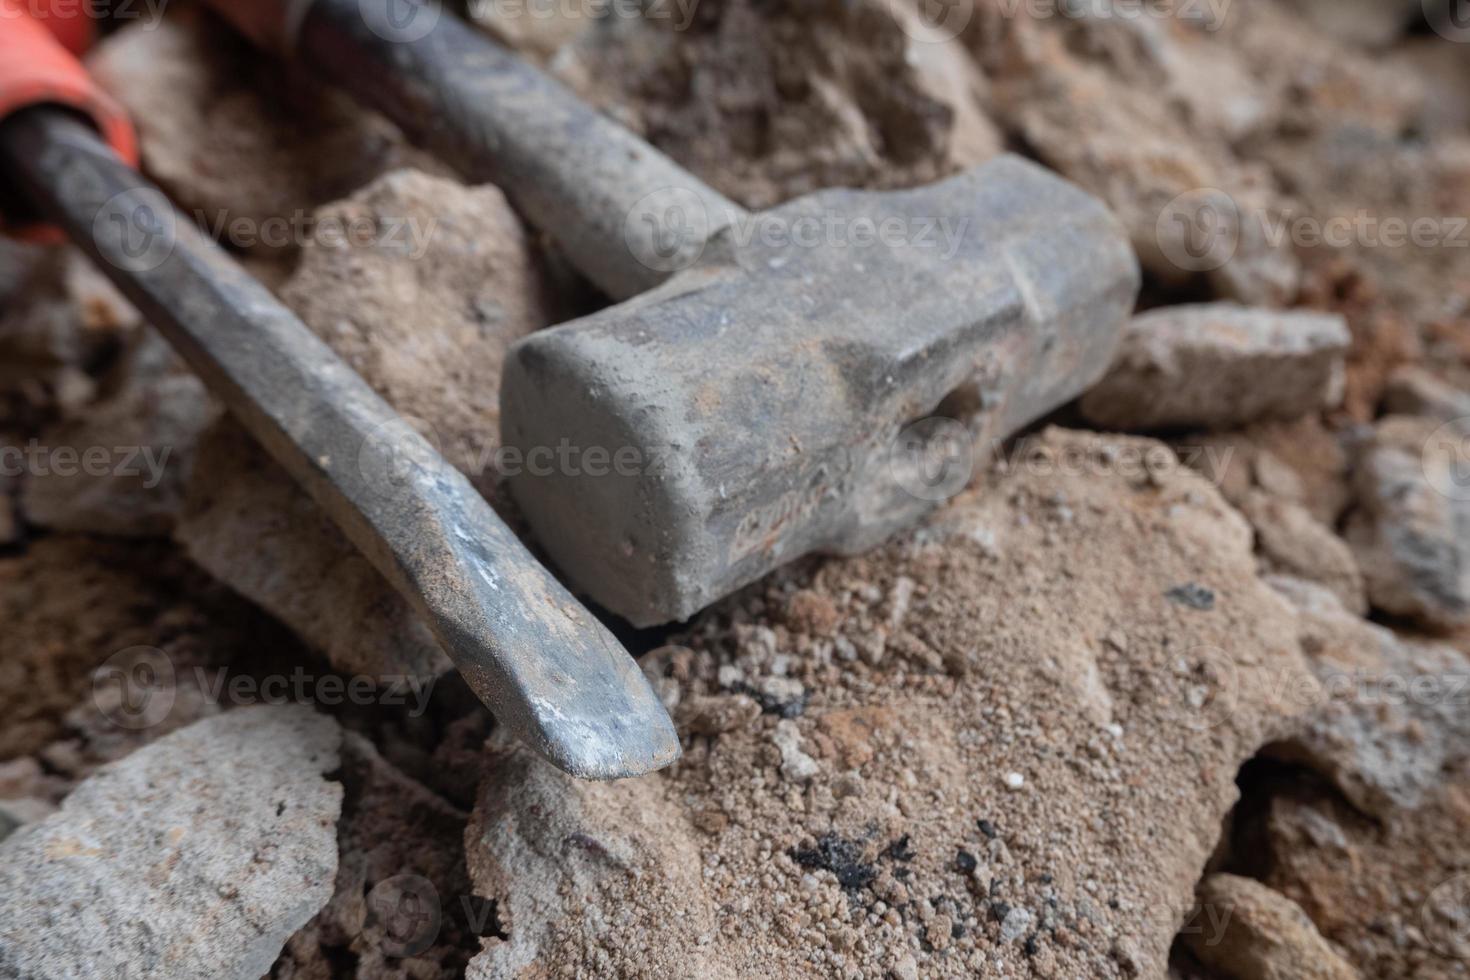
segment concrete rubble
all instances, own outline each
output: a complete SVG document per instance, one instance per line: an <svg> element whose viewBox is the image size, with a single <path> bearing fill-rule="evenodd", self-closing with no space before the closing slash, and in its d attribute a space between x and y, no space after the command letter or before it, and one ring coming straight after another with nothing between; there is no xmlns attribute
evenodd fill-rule
<svg viewBox="0 0 1470 980"><path fill-rule="evenodd" d="M1197 893L1198 907L1182 933L1191 951L1201 962L1223 976L1264 980L1287 977L1302 980L1354 980L1360 975L1321 937L1309 917L1289 899L1251 879L1225 874L1214 874L1203 880Z"/></svg>
<svg viewBox="0 0 1470 980"><path fill-rule="evenodd" d="M1111 373L1095 390L974 469L969 488L912 531L866 555L804 559L670 631L620 632L680 727L685 758L656 776L613 784L577 783L512 746L402 602L75 249L0 243L0 751L0 975L399 980L549 976L938 978L981 975L1219 980L1464 980L1470 973L1470 499L1464 483L1470 398L1470 256L1452 216L1470 214L1470 64L1413 0L1185 4L706 0L626 9L475 3L476 20L744 206L762 208L826 186L909 187L1014 151L1049 166L1105 200L1125 225L1146 274L1140 313ZM466 186L378 117L234 38L194 4L107 33L89 63L139 123L145 171L456 463L515 527L495 466L500 365L511 342L603 304L490 185ZM55 473L55 450L169 448L158 474ZM322 683L372 679L362 696L325 702ZM384 679L422 680L424 699L393 703ZM262 704L261 682L294 678L286 704Z"/></svg>
<svg viewBox="0 0 1470 980"><path fill-rule="evenodd" d="M1288 606L1257 579L1248 526L1201 478L1178 468L1157 485L1109 471L1110 460L1144 451L1150 444L1052 430L1028 449L1041 459L1091 461L1096 470L1039 477L1025 467L942 510L930 524L870 557L834 562L756 588L684 637L689 653L669 660L665 676L684 699L736 698L774 677L790 682L794 697L719 735L690 737L684 761L665 778L605 786L578 783L516 752L491 765L467 839L472 874L481 893L500 897L511 939L489 942L467 975L481 978L564 971L581 962L604 974L743 976L757 970L883 973L905 952L931 948L928 969L945 976L1028 963L1068 975L1159 974L1221 820L1236 798L1231 774L1261 746L1291 732L1294 709L1264 694L1278 682L1313 689ZM1186 581L1214 597L1208 612L1169 598ZM876 635L872 654L857 649Z"/></svg>
<svg viewBox="0 0 1470 980"><path fill-rule="evenodd" d="M5 839L0 854L0 973L42 979L136 973L180 978L257 978L269 970L285 941L329 899L336 866L335 825L341 806L341 787L323 778L337 766L340 733L335 721L299 706L259 707L232 712L176 732L106 768L78 787L57 813Z"/></svg>
<svg viewBox="0 0 1470 980"><path fill-rule="evenodd" d="M1433 419L1401 416L1384 418L1359 457L1355 479L1357 505L1345 532L1364 572L1372 605L1385 613L1407 617L1433 629L1449 629L1470 624L1470 488L1462 487L1463 437L1449 433Z"/></svg>
<svg viewBox="0 0 1470 980"><path fill-rule="evenodd" d="M156 536L169 534L179 514L198 439L220 411L197 378L187 372L157 334L141 333L135 346L124 354L113 383L115 390L98 400L87 414L55 423L42 431L39 441L54 450L70 448L77 462L64 469L54 465L28 474L21 492L21 505L30 523L61 531L127 536Z"/></svg>
<svg viewBox="0 0 1470 980"><path fill-rule="evenodd" d="M1090 424L1125 431L1183 429L1228 429L1258 421L1293 419L1336 406L1342 395L1345 356L1351 339L1342 317L1309 313L1283 313L1225 304L1168 307L1142 314L1132 322L1107 376L1082 398L1081 409Z"/></svg>

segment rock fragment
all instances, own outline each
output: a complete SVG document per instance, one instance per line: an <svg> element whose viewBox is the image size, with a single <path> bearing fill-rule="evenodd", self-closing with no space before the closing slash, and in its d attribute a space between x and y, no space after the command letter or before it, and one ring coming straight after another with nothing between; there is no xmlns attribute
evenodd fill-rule
<svg viewBox="0 0 1470 980"><path fill-rule="evenodd" d="M289 945L271 976L300 977L330 976L333 958L352 958L359 978L389 978L403 975L437 977L460 974L474 944L464 930L493 932L494 904L473 895L464 864L463 837L468 816L384 759L367 739L353 732L343 735L341 777L344 793L338 832L339 860L332 899Z"/></svg>
<svg viewBox="0 0 1470 980"><path fill-rule="evenodd" d="M1270 801L1261 844L1269 866L1263 882L1304 909L1321 933L1367 978L1382 980L1406 978L1453 978L1462 976L1470 956L1470 875L1470 839L1464 832L1470 816L1470 767L1462 762L1443 771L1438 785L1416 809L1395 811L1386 821L1367 817L1336 796L1307 785L1293 785Z"/></svg>
<svg viewBox="0 0 1470 980"><path fill-rule="evenodd" d="M986 66L995 80L993 106L998 120L1032 147L1042 161L1105 200L1127 228L1144 269L1162 281L1181 285L1203 275L1220 297L1248 304L1277 307L1292 300L1302 273L1289 241L1273 240L1266 230L1283 219L1287 206L1264 173L1238 161L1223 136L1195 126L1180 106L1206 100L1173 95L1191 84L1171 83L1169 66L1207 60L1217 53L1199 25L1172 25L1150 32L1151 17L1039 18L997 16L1002 33ZM1248 105L1214 110L1230 131L1252 126L1265 112ZM1246 78L1246 85L1231 90L1249 92L1255 82L1227 62L1223 80ZM1136 77L1120 80L1119 64ZM1118 37L1136 28L1144 36Z"/></svg>
<svg viewBox="0 0 1470 980"><path fill-rule="evenodd" d="M384 172L422 158L405 147L396 129L380 117L357 106L350 97L310 78L302 68L264 56L248 42L197 8L170 9L157 20L137 21L109 36L89 55L89 67L108 91L121 101L138 128L143 170L217 238L239 251L288 256L315 236L309 212L317 206L349 193Z"/></svg>
<svg viewBox="0 0 1470 980"><path fill-rule="evenodd" d="M684 9L684 17L603 18L552 57L553 68L585 97L648 136L655 145L732 199L750 208L763 208L829 186L895 187L922 184L986 160L1001 151L1005 142L986 110L990 85L958 39L935 30L910 4L891 0L861 0L837 5L801 4L772 8L746 0L725 0Z"/></svg>
<svg viewBox="0 0 1470 980"><path fill-rule="evenodd" d="M1354 482L1357 506L1347 525L1346 536L1365 575L1372 606L1392 615L1409 617L1430 628L1448 630L1470 623L1470 491L1464 484L1464 437L1437 424L1431 419L1400 416L1382 419L1360 456Z"/></svg>
<svg viewBox="0 0 1470 980"><path fill-rule="evenodd" d="M1387 46L1404 35L1417 15L1421 16L1430 8L1421 0L1306 0L1298 6L1303 16L1315 26L1346 43L1376 48Z"/></svg>
<svg viewBox="0 0 1470 980"><path fill-rule="evenodd" d="M220 412L198 379L186 371L155 334L143 334L120 366L116 389L82 415L55 424L42 431L39 440L49 451L49 465L26 474L20 503L29 522L62 531L130 536L164 536L170 532L182 503L184 489L200 434Z"/></svg>
<svg viewBox="0 0 1470 980"><path fill-rule="evenodd" d="M1223 976L1241 980L1357 980L1359 973L1322 937L1306 914L1288 898L1253 880L1229 874L1213 874L1204 879L1198 892L1199 907L1183 933L1189 948L1203 964Z"/></svg>
<svg viewBox="0 0 1470 980"><path fill-rule="evenodd" d="M578 970L639 976L886 975L905 951L930 943L919 974L956 978L1033 970L1059 976L1162 975L1173 935L1193 904L1195 886L1234 799L1240 762L1294 731L1297 706L1270 696L1278 685L1311 692L1316 684L1302 659L1292 608L1257 578L1249 526L1202 479L1180 467L1141 482L1104 464L1160 444L1051 430L1031 450L1087 466L1006 468L940 511L929 525L869 555L789 568L701 616L681 639L680 705L791 680L807 692L800 717L782 718L776 707L716 736L690 736L680 765L653 777L610 785L580 784L518 750L492 763L466 842L477 893L501 899L509 938L488 940L466 974L475 979ZM907 596L903 645L934 656L843 657L838 641L886 635L899 594ZM1208 613L1170 602L1165 592L1191 580L1209 584L1216 598ZM1054 520L1058 492L1075 514L1068 523ZM991 528L994 540L976 541L975 527Z"/></svg>
<svg viewBox="0 0 1470 980"><path fill-rule="evenodd" d="M1300 505L1253 489L1240 504L1242 512L1256 529L1257 543L1266 571L1307 579L1320 584L1332 591L1345 608L1359 615L1366 614L1368 606L1364 579L1351 549L1347 543Z"/></svg>
<svg viewBox="0 0 1470 980"><path fill-rule="evenodd" d="M1278 312L1227 304L1164 307L1138 316L1127 331L1110 373L1081 400L1083 415L1095 425L1121 430L1226 429L1265 419L1292 419L1328 408L1341 398L1344 360L1351 339L1340 316L1301 312Z"/></svg>
<svg viewBox="0 0 1470 980"><path fill-rule="evenodd" d="M1387 820L1400 810L1413 810L1434 794L1443 775L1470 760L1470 713L1465 710L1470 683L1470 658L1450 646L1410 641L1348 612L1322 587L1295 580L1275 578L1271 582L1297 607L1303 646L1320 684L1314 697L1297 703L1307 709L1301 729L1272 750L1276 756L1308 765L1330 780L1362 812Z"/></svg>
<svg viewBox="0 0 1470 980"><path fill-rule="evenodd" d="M1441 422L1464 420L1470 427L1470 394L1443 380L1422 366L1406 365L1396 370L1388 377L1383 394L1383 408L1389 414L1422 416Z"/></svg>
<svg viewBox="0 0 1470 980"><path fill-rule="evenodd" d="M6 625L4 655L0 657L0 714L7 722L0 730L0 759L40 752L59 739L67 739L67 759L48 759L48 768L77 779L98 762L124 755L140 742L216 710L194 681L240 654L256 657L263 646L294 652L290 638L254 610L207 582L167 543L53 534L31 541L21 554L0 558L0 621ZM129 650L147 658L161 673L145 675L142 689L121 690L116 673L133 664Z"/></svg>
<svg viewBox="0 0 1470 980"><path fill-rule="evenodd" d="M194 474L175 535L193 561L280 620L345 674L375 678L397 675L437 678L452 667L428 629L338 528L232 418L224 418L202 437Z"/></svg>
<svg viewBox="0 0 1470 980"><path fill-rule="evenodd" d="M69 796L59 812L0 843L0 973L39 979L105 975L256 979L268 971L286 940L330 898L337 861L336 827L343 791L323 777L337 766L340 731L333 720L298 706L259 706L239 709L185 728L98 772Z"/></svg>

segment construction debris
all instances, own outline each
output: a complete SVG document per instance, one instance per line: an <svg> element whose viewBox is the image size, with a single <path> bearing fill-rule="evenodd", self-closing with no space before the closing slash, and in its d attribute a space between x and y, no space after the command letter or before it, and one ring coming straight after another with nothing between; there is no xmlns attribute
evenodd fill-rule
<svg viewBox="0 0 1470 980"><path fill-rule="evenodd" d="M1375 608L1394 615L1409 617L1431 628L1450 629L1470 623L1470 497L1458 480L1460 438L1436 439L1442 427L1431 419L1399 416L1383 419L1361 454L1356 472L1357 507L1344 532L1366 577L1370 600Z"/></svg>
<svg viewBox="0 0 1470 980"><path fill-rule="evenodd" d="M1345 357L1351 338L1341 317L1308 313L1283 313L1224 304L1167 307L1138 316L1128 330L1109 374L1082 399L1081 408L1088 421L1101 427L1127 431L1179 429L1228 429L1263 420L1289 420L1333 407L1341 400Z"/></svg>
<svg viewBox="0 0 1470 980"><path fill-rule="evenodd" d="M903 978L988 975L1136 978L1465 978L1470 960L1470 628L1463 426L1470 402L1470 64L1442 2L1074 3L707 0L643 5L470 4L475 19L734 200L765 209L826 186L918 187L1010 151L1049 166L1109 204L1146 273L1131 362L1057 421L1167 436L1155 441L1055 431L975 455L970 487L916 531L862 556L808 558L673 629L635 633L644 672L679 726L686 757L666 774L610 785L575 782L514 747L456 679L427 629L314 505L157 345L145 324L77 251L0 241L0 880L0 975L270 976L276 980L440 980L537 975ZM602 303L489 186L467 187L378 118L238 40L192 3L107 32L91 63L140 124L144 169L455 461L514 524L496 469L500 370L508 343ZM161 477L56 473L56 452L169 447ZM312 693L339 684L366 695L314 707L251 707L262 689L300 671ZM434 697L392 705L393 677L431 681ZM948 398L937 412L958 418L986 403L979 387Z"/></svg>
<svg viewBox="0 0 1470 980"><path fill-rule="evenodd" d="M1326 777L1362 812L1390 821L1396 812L1414 810L1438 789L1442 773L1470 756L1470 712L1465 712L1465 685L1470 675L1470 657L1449 646L1407 641L1348 612L1323 588L1291 579L1272 579L1273 584L1297 606L1303 647L1322 688L1298 699L1307 705L1306 726L1274 750L1277 755L1303 762Z"/></svg>
<svg viewBox="0 0 1470 980"><path fill-rule="evenodd" d="M1201 962L1222 975L1245 980L1272 980L1289 977L1301 980L1356 980L1360 975L1322 937L1306 914L1289 899L1250 879L1218 873L1205 878L1198 891L1198 906L1182 933L1190 949Z"/></svg>
<svg viewBox="0 0 1470 980"><path fill-rule="evenodd" d="M54 424L41 431L40 442L51 454L50 464L32 469L22 487L22 506L30 523L62 531L129 536L167 536L177 519L199 436L220 412L198 379L187 372L159 338L151 332L141 334L117 370L116 391L95 403L89 412Z"/></svg>
<svg viewBox="0 0 1470 980"><path fill-rule="evenodd" d="M268 972L286 940L328 901L337 864L335 830L343 790L323 777L337 767L340 733L335 721L299 706L258 706L202 721L144 748L93 776L69 795L60 812L4 840L0 856L0 973L43 979L136 973L180 978L258 978Z"/></svg>
<svg viewBox="0 0 1470 980"><path fill-rule="evenodd" d="M586 967L606 976L881 974L920 954L932 976L1035 967L1064 975L1162 974L1171 939L1192 904L1194 883L1235 795L1232 775L1240 762L1292 730L1293 707L1270 696L1278 685L1313 691L1289 610L1256 577L1249 529L1203 480L1179 467L1154 486L1109 469L1157 444L1054 431L1030 446L1011 474L942 510L928 526L865 558L837 561L769 581L700 623L664 675L684 700L760 689L769 677L798 682L804 697L721 734L688 738L685 759L666 777L607 786L579 783L517 753L493 759L467 838L478 893L498 898L510 939L488 941L467 976L487 979ZM1217 598L1208 612L1178 606L1164 593L1190 579L1207 584ZM821 605L837 610L835 634L806 631ZM876 662L846 653L871 636L885 652ZM766 613L788 604L804 612L769 628Z"/></svg>

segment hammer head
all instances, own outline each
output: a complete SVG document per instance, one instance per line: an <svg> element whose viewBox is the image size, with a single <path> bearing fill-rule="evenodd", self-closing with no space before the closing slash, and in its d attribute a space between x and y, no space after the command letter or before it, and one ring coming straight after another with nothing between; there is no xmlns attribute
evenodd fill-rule
<svg viewBox="0 0 1470 980"><path fill-rule="evenodd" d="M503 459L511 491L547 551L577 589L641 627L684 618L788 561L811 552L854 553L872 547L961 489L967 475L929 471L934 439L964 433L968 445L989 445L1080 394L1105 371L1136 297L1140 274L1125 232L1100 202L1051 173L1016 157L1005 157L923 189L890 192L826 191L800 199L726 229L709 242L699 262L637 299L524 339L510 353L502 388ZM956 423L912 426L941 407Z"/></svg>

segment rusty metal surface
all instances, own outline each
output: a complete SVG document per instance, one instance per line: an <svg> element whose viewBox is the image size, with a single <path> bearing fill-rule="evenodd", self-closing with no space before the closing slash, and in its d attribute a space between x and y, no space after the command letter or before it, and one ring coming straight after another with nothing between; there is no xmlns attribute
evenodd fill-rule
<svg viewBox="0 0 1470 980"><path fill-rule="evenodd" d="M856 553L876 545L960 490L985 449L1090 387L1106 369L1136 296L1140 274L1125 234L1103 204L1047 170L1015 157L1004 157L936 185L900 192L826 191L791 203L765 216L790 227L827 215L900 221L913 228L941 215L965 231L941 248L910 241L840 248L715 239L699 264L633 301L527 338L513 347L502 388L502 440L523 453L569 441L583 461L592 447L628 453L632 471L597 473L555 465L514 475L510 487L546 549L575 586L640 626L684 618L737 588L808 552ZM959 480L923 467L956 429L975 455L954 455ZM905 433L906 424L934 414L944 401L952 423Z"/></svg>
<svg viewBox="0 0 1470 980"><path fill-rule="evenodd" d="M574 586L639 626L680 619L788 561L813 551L860 552L912 522L960 487L936 488L924 462L957 438L978 452L1083 392L1104 372L1136 299L1140 271L1124 230L1098 200L1041 167L1008 156L927 188L889 193L822 192L752 217L553 81L447 14L413 0L312 0L295 48L299 59L389 117L467 176L500 183L531 221L556 238L580 270L617 297L652 290L607 311L525 339L512 350L502 387L502 439L528 463L510 475L510 487L541 541ZM921 228L950 228L940 248L916 239ZM950 425L908 427L944 406ZM868 228L867 248L831 237ZM800 226L820 229L812 242L790 234ZM600 473L570 461L595 453ZM878 232L896 226L899 241Z"/></svg>
<svg viewBox="0 0 1470 980"><path fill-rule="evenodd" d="M91 130L65 113L45 108L22 111L0 125L0 160L53 222L64 228L165 336L248 429L313 497L423 618L470 684L508 729L558 766L578 776L609 779L661 768L676 759L680 745L666 712L627 652L527 551L470 484L301 322L108 149Z"/></svg>

